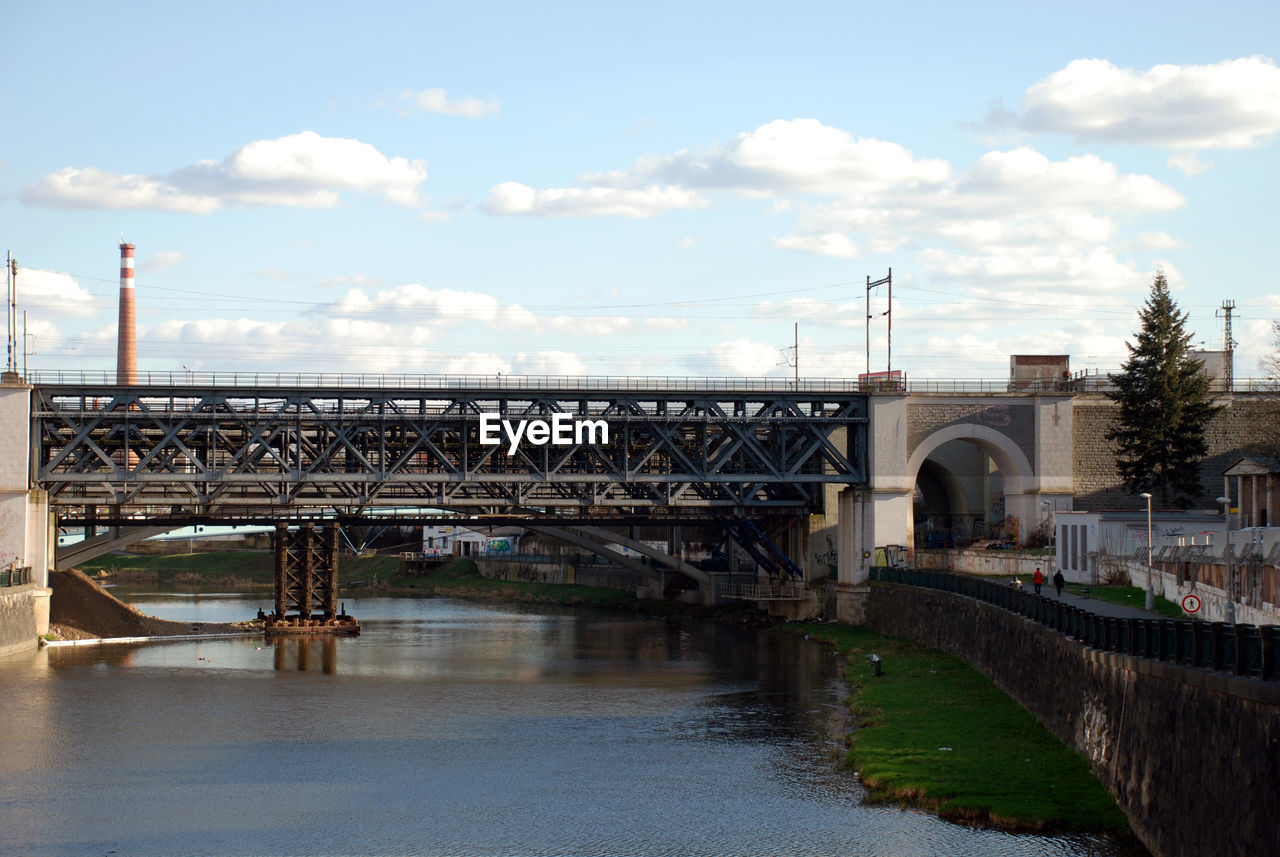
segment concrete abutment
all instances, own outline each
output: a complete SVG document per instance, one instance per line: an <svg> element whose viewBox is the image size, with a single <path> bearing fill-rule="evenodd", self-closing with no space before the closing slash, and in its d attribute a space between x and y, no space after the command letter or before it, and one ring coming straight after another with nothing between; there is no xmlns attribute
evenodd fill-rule
<svg viewBox="0 0 1280 857"><path fill-rule="evenodd" d="M35 488L31 476L31 387L6 372L0 383L0 568L7 572L6 581L13 581L15 572L21 572L18 579L29 579L30 583L0 588L0 656L37 648L40 634L48 633L50 594L48 573L52 563L52 549L56 543L47 492Z"/></svg>

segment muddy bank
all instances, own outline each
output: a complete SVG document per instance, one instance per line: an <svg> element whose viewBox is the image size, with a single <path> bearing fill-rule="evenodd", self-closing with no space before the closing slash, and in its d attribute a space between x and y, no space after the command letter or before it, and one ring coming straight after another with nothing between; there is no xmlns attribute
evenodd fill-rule
<svg viewBox="0 0 1280 857"><path fill-rule="evenodd" d="M73 570L50 572L49 581L52 592L50 607L51 632L63 639L82 639L96 637L170 636L196 634L236 633L255 629L255 623L194 623L166 620L148 616L116 598L80 571Z"/></svg>

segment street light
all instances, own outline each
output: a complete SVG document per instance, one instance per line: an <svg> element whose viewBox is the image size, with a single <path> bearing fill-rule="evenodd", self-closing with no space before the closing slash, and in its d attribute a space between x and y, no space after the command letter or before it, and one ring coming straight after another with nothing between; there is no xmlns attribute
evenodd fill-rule
<svg viewBox="0 0 1280 857"><path fill-rule="evenodd" d="M1057 565L1056 548L1056 524L1050 502L1044 499L1041 504L1048 514L1048 521L1050 525L1050 539L1051 559L1050 566L1056 570Z"/></svg>
<svg viewBox="0 0 1280 857"><path fill-rule="evenodd" d="M1144 492L1139 495L1146 500L1147 512L1147 564L1146 591L1144 603L1146 611L1154 610L1154 594L1152 576L1152 555L1153 551L1152 532L1151 504L1152 494Z"/></svg>
<svg viewBox="0 0 1280 857"><path fill-rule="evenodd" d="M1230 497L1223 496L1216 498L1216 502L1223 504L1224 520L1224 534L1226 541L1226 588L1227 602L1225 610L1225 620L1230 623L1235 623L1235 587L1234 546L1231 535Z"/></svg>

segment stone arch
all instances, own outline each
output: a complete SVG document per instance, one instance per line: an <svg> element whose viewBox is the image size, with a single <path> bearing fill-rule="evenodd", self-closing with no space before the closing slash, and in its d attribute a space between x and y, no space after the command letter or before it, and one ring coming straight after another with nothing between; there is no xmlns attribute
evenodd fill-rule
<svg viewBox="0 0 1280 857"><path fill-rule="evenodd" d="M920 469L926 459L944 444L954 440L965 440L977 444L989 453L1004 476L1007 490L1011 489L1014 493L1023 493L1033 489L1034 471L1030 461L1020 448L1007 436L989 427L976 424L967 423L944 427L925 438L911 451L906 472L913 483L917 477Z"/></svg>
<svg viewBox="0 0 1280 857"><path fill-rule="evenodd" d="M927 436L912 450L908 459L907 475L912 486L918 485L925 470L933 464L933 477L936 482L940 472L948 473L946 466L931 458L945 446L957 441L963 441L976 447L986 454L998 469L1003 485L1006 513L1021 519L1026 515L1020 496L1034 490L1036 480L1033 466L1025 453L1010 437L990 427L977 424L965 423L945 427ZM908 544L914 544L915 523L908 514ZM955 492L948 490L953 497Z"/></svg>

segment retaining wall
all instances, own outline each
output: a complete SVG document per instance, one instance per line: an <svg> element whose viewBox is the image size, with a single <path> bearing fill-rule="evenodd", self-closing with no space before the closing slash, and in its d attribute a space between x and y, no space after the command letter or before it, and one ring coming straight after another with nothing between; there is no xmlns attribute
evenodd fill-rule
<svg viewBox="0 0 1280 857"><path fill-rule="evenodd" d="M1053 575L1053 557L1049 555L1039 556L1029 556L1020 552L996 550L932 549L917 549L914 553L914 567L967 573L988 576L1011 578L1016 576L1030 580L1036 568L1040 568L1047 579ZM1064 570L1068 580L1075 579Z"/></svg>
<svg viewBox="0 0 1280 857"><path fill-rule="evenodd" d="M1145 501L1124 489L1117 474L1114 445L1104 437L1114 422L1118 406L1101 394L1078 394L1073 401L1073 453L1074 509L1084 511L1111 509L1143 509ZM1280 410L1280 399L1274 394L1237 394L1214 402L1223 407L1206 428L1205 437L1209 452L1198 468L1202 492L1195 502L1196 508L1217 508L1215 498L1223 493L1223 472L1247 454L1254 445L1273 434Z"/></svg>
<svg viewBox="0 0 1280 857"><path fill-rule="evenodd" d="M1061 739L1081 751L1129 819L1135 832L1156 857L1195 857L1212 854L1280 854L1280 696L1280 686L1086 648L1049 629L996 606L951 593L878 583L871 585L866 624L878 632L906 638L964 659L993 680Z"/></svg>
<svg viewBox="0 0 1280 857"><path fill-rule="evenodd" d="M38 631L36 617L36 603L37 595L43 595L48 591L33 584L0 590L0 657L34 649L38 646Z"/></svg>

